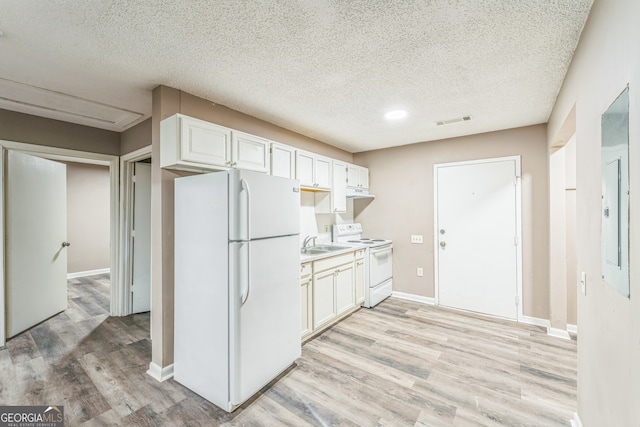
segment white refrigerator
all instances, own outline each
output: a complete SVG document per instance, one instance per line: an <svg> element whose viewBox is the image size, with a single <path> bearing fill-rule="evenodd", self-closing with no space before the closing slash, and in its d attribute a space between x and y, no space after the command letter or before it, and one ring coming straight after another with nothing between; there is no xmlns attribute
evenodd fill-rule
<svg viewBox="0 0 640 427"><path fill-rule="evenodd" d="M290 366L301 354L300 326L299 249L299 181L242 170L230 170L175 179L174 379L226 411L231 412Z"/></svg>

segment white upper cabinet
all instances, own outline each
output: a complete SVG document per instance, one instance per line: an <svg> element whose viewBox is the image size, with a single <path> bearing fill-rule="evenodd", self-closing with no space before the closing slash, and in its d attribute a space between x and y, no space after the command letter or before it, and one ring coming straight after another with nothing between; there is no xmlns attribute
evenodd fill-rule
<svg viewBox="0 0 640 427"><path fill-rule="evenodd" d="M315 193L315 213L343 213L347 211L346 185L347 175L347 164L341 161L333 160L332 163L332 190L330 193L322 192Z"/></svg>
<svg viewBox="0 0 640 427"><path fill-rule="evenodd" d="M352 164L348 164L347 173L347 186L350 188L369 189L369 172L368 168Z"/></svg>
<svg viewBox="0 0 640 427"><path fill-rule="evenodd" d="M332 201L332 211L335 213L347 211L346 188L347 184L347 164L343 162L334 160L332 165L333 171Z"/></svg>
<svg viewBox="0 0 640 427"><path fill-rule="evenodd" d="M301 186L313 189L330 191L332 179L332 159L302 150L296 150L296 177L300 182Z"/></svg>
<svg viewBox="0 0 640 427"><path fill-rule="evenodd" d="M300 181L300 185L304 187L315 187L315 156L313 153L297 150L296 153L296 178Z"/></svg>
<svg viewBox="0 0 640 427"><path fill-rule="evenodd" d="M271 143L271 175L294 179L295 179L295 149L292 147L277 143Z"/></svg>
<svg viewBox="0 0 640 427"><path fill-rule="evenodd" d="M160 133L161 146L160 161L161 167L195 171L205 171L227 169L233 167L267 173L269 172L269 140L180 114L176 114L162 121Z"/></svg>
<svg viewBox="0 0 640 427"><path fill-rule="evenodd" d="M229 165L231 160L231 130L227 128L179 114L177 114L162 121L160 134L161 146L160 161L161 167L172 167L177 169L194 170L215 170Z"/></svg>
<svg viewBox="0 0 640 427"><path fill-rule="evenodd" d="M315 169L316 183L318 188L329 189L329 191L332 187L332 159L325 157L316 155L315 164Z"/></svg>
<svg viewBox="0 0 640 427"><path fill-rule="evenodd" d="M230 166L241 169L254 171L268 173L270 164L269 159L269 141L265 139L249 134L233 130L232 133L232 154Z"/></svg>

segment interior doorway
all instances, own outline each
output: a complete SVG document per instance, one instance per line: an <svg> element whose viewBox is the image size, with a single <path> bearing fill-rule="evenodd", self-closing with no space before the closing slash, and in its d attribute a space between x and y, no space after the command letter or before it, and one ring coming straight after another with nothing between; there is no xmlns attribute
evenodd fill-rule
<svg viewBox="0 0 640 427"><path fill-rule="evenodd" d="M0 199L3 205L0 215L1 220L0 235L2 241L6 243L7 233L7 218L4 214L10 201L7 197L6 176L6 162L9 150L22 153L39 158L63 162L73 162L95 164L109 167L110 187L109 193L110 201L109 205L110 231L110 265L112 281L116 281L119 275L118 252L118 222L119 218L117 201L119 196L118 179L119 164L117 156L100 154L50 147L27 144L9 141L0 141L0 146L2 150L2 160L0 164ZM4 345L7 335L7 301L5 297L7 289L7 266L4 262L0 264L0 346ZM7 259L7 249L6 245L0 245L0 254L3 260ZM111 314L114 314L113 294L114 286L111 290ZM65 264L64 279L64 287L66 291L66 266ZM30 268L36 269L36 265Z"/></svg>
<svg viewBox="0 0 640 427"><path fill-rule="evenodd" d="M436 302L441 305L514 320L521 316L521 273L520 212L520 157L491 159L435 165L435 230L434 247L436 274Z"/></svg>
<svg viewBox="0 0 640 427"><path fill-rule="evenodd" d="M152 161L150 145L121 157L121 179L123 191L121 200L123 215L121 226L122 240L121 256L123 280L119 289L122 296L122 315L151 311L151 167Z"/></svg>

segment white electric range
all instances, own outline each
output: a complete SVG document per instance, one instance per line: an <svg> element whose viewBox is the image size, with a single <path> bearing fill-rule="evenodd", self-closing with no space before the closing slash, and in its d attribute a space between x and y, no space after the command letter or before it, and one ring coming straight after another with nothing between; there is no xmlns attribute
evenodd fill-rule
<svg viewBox="0 0 640 427"><path fill-rule="evenodd" d="M360 223L355 223L351 224L338 224L333 226L332 233L332 239L334 243L348 243L365 245L365 301L363 306L369 308L373 307L392 294L392 258L393 246L391 240L383 239L362 238L362 227Z"/></svg>

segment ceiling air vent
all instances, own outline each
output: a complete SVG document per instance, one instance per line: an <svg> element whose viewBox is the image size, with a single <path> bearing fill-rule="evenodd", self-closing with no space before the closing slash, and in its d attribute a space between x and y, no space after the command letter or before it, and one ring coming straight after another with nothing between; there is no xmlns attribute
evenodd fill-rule
<svg viewBox="0 0 640 427"><path fill-rule="evenodd" d="M438 121L435 122L437 126L439 126L448 125L465 121L470 121L472 118L472 116L462 116L464 117L460 117L446 120Z"/></svg>

